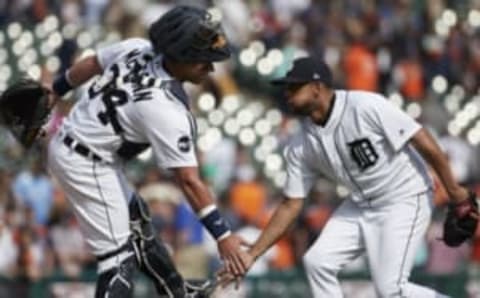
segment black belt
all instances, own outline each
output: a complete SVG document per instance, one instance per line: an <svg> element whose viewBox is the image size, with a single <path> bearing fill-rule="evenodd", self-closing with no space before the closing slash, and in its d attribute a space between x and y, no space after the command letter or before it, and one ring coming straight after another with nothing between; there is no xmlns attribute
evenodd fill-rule
<svg viewBox="0 0 480 298"><path fill-rule="evenodd" d="M103 159L88 148L85 146L79 143L74 144L75 140L71 137L69 135L65 135L63 139L63 143L68 147L73 150L77 153L85 157L93 160L94 161L102 161Z"/></svg>
<svg viewBox="0 0 480 298"><path fill-rule="evenodd" d="M102 255L96 256L97 261L100 262L105 260L109 258L119 254L123 252L124 251L129 249L131 244L130 245L130 240L118 248L112 251L106 253Z"/></svg>

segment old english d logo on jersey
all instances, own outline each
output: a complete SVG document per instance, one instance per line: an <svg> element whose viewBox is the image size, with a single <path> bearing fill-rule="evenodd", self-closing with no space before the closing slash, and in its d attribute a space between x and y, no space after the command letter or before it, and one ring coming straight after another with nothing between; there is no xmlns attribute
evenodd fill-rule
<svg viewBox="0 0 480 298"><path fill-rule="evenodd" d="M184 136L180 137L177 144L178 148L180 151L185 153L190 151L191 147L191 140L189 136Z"/></svg>
<svg viewBox="0 0 480 298"><path fill-rule="evenodd" d="M362 171L372 166L376 163L378 159L378 155L374 148L369 139L365 138L348 143L350 149L350 153L353 159L357 164Z"/></svg>

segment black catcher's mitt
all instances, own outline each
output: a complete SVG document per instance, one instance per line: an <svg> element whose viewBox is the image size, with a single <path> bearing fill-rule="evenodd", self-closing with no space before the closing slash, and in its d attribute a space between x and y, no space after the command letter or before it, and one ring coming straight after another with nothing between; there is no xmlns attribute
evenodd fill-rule
<svg viewBox="0 0 480 298"><path fill-rule="evenodd" d="M474 236L478 222L479 214L477 199L475 193L471 192L470 191L468 199L458 203L451 203L448 207L448 211L446 219L444 223L443 239L446 244L451 247L455 247L459 246L466 241Z"/></svg>
<svg viewBox="0 0 480 298"><path fill-rule="evenodd" d="M50 113L51 109L48 102L49 96L49 91L38 82L28 79L23 79L9 86L0 97L0 123L7 127L17 139L25 148L29 148L34 142L42 127L46 122Z"/></svg>

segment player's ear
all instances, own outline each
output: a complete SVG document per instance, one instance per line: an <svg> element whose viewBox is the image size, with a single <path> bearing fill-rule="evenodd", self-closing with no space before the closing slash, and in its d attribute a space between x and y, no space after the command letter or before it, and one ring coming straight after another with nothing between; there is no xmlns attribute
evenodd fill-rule
<svg viewBox="0 0 480 298"><path fill-rule="evenodd" d="M319 96L321 93L323 89L323 84L319 82L313 82L312 81L311 86L313 93L315 96Z"/></svg>

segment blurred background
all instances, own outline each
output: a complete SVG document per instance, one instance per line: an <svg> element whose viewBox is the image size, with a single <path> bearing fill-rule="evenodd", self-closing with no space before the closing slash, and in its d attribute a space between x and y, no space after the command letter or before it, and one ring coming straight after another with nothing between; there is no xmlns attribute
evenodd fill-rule
<svg viewBox="0 0 480 298"><path fill-rule="evenodd" d="M480 193L480 164L479 160L480 128L480 0L474 0L224 0L210 1L110 0L0 0L0 92L13 81L25 76L48 82L77 59L94 53L95 49L130 37L145 36L147 26L176 4L191 4L211 8L212 13L221 16L234 50L232 59L218 65L210 80L201 86L186 85L197 120L199 135L197 142L203 177L207 180L235 231L253 242L281 198L281 188L285 181L284 163L281 156L282 147L300 127L285 109L283 93L269 86L268 81L285 74L293 59L309 54L323 57L333 71L337 88L370 90L381 93L429 129L435 136L450 159L456 179ZM43 141L26 153L4 128L0 129L0 297L92 297L96 275L94 259L87 251L83 238L62 191L45 169L45 147ZM187 278L200 279L211 277L220 265L213 241L199 223L168 173L155 168L151 152L147 151L127 165L128 176L149 203L157 232L169 246L178 268ZM310 297L300 258L319 234L332 211L349 192L344 187L319 179L293 229L259 260L237 292L222 291L217 297ZM456 249L447 248L440 240L447 196L436 178L435 200L436 208L426 239L418 252L412 277L416 282L431 286L453 297L480 297L480 230L475 240ZM365 261L361 258L343 271L342 282L346 297L374 297ZM55 132L78 97L79 88L56 107L48 126L49 135ZM154 290L144 277L137 276L136 297L154 297Z"/></svg>

